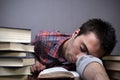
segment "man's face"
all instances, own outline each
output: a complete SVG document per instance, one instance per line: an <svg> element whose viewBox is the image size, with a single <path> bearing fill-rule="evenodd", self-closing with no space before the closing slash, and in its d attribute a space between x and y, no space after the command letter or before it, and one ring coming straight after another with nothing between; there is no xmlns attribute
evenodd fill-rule
<svg viewBox="0 0 120 80"><path fill-rule="evenodd" d="M70 62L74 63L76 60L76 56L80 55L81 54L85 54L92 55L99 58L100 57L103 55L103 52L100 48L100 43L98 39L94 33L92 32L90 32L90 33L82 35L76 37L76 35L73 35L71 39L70 37L70 41L69 39L66 44L68 45L66 45L65 54L65 58Z"/></svg>

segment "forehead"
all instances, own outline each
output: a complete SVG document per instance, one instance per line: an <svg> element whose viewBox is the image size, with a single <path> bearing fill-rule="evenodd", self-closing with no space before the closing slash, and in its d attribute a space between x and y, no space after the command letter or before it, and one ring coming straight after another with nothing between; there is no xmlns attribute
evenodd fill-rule
<svg viewBox="0 0 120 80"><path fill-rule="evenodd" d="M83 35L78 36L78 40L83 42L88 50L88 51L90 55L95 55L93 56L99 57L100 56L101 58L102 53L101 55L102 51L100 48L100 41L99 40L93 32L88 33Z"/></svg>

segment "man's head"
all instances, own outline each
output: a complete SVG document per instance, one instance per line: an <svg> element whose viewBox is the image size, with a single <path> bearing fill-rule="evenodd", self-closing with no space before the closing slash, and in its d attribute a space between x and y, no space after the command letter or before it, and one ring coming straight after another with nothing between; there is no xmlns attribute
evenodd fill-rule
<svg viewBox="0 0 120 80"><path fill-rule="evenodd" d="M78 57L82 54L87 54L92 55L99 58L103 56L104 55L110 54L114 47L116 43L116 39L115 32L114 28L108 23L104 21L103 21L100 19L93 19L89 20L83 24L80 28L73 33L70 39L65 42L63 46L64 55L67 60L74 63L76 59L76 57Z"/></svg>
<svg viewBox="0 0 120 80"><path fill-rule="evenodd" d="M103 50L105 55L106 55L110 54L114 47L115 47L116 41L115 31L111 24L107 22L100 19L92 19L90 20L89 20L82 25L79 29L80 29L80 33L79 31L78 36L84 34L90 33L91 32L95 33L97 37L100 41L100 46L102 50Z"/></svg>

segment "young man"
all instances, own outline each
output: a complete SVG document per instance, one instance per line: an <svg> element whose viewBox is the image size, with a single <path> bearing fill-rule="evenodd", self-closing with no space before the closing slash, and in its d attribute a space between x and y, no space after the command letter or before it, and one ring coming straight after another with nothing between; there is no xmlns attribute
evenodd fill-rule
<svg viewBox="0 0 120 80"><path fill-rule="evenodd" d="M114 47L116 43L116 39L115 32L114 28L108 23L99 19L91 19L86 22L78 29L71 35L62 34L58 32L50 32L42 31L38 33L35 39L32 43L35 47L36 63L31 67L31 71L33 74L37 72L39 73L42 70L46 68L57 66L60 66L65 68L69 70L76 70L76 68L78 72L83 79L90 80L98 80L97 78L102 79L100 80L105 80L109 79L100 60L97 58L101 58L102 56L110 54ZM93 77L95 73L97 77ZM90 70L93 69L94 69L94 73L93 71ZM91 71L93 74L92 76ZM83 65L85 66L80 66ZM95 69L98 68L100 69ZM90 59L90 63L89 61Z"/></svg>

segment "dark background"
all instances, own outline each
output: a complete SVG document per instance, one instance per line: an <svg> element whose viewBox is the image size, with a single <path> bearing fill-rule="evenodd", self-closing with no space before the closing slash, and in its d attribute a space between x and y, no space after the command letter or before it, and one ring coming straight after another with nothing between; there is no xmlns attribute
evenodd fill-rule
<svg viewBox="0 0 120 80"><path fill-rule="evenodd" d="M111 53L114 55L120 55L120 33L120 0L0 0L0 26L14 27L19 28L25 28L32 29L32 40L34 39L36 32L37 34L39 30L57 30L64 33L70 33L70 34L75 30L84 22L89 19L94 18L101 18L105 20L110 22L115 28L116 30L117 38L118 42L113 52Z"/></svg>

